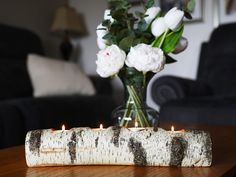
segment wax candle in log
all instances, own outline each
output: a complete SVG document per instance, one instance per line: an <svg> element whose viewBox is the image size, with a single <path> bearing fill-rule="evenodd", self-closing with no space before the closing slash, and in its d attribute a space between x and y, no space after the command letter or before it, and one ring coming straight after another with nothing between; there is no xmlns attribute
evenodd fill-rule
<svg viewBox="0 0 236 177"><path fill-rule="evenodd" d="M65 125L63 123L61 130L53 130L53 133L63 133L69 130L66 130Z"/></svg>
<svg viewBox="0 0 236 177"><path fill-rule="evenodd" d="M145 129L146 128L139 127L138 122L136 120L135 123L134 127L130 128L127 128L130 130L135 132L140 131Z"/></svg>
<svg viewBox="0 0 236 177"><path fill-rule="evenodd" d="M186 131L184 129L176 131L173 125L171 127L171 133L184 133Z"/></svg>

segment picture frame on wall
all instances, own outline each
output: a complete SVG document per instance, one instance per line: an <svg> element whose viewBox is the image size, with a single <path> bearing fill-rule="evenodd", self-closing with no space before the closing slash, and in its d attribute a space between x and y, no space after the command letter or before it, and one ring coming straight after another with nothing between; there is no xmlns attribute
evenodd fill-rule
<svg viewBox="0 0 236 177"><path fill-rule="evenodd" d="M205 2L202 0L196 0L195 3L196 1L195 7L193 11L194 12L190 12L193 18L192 20L185 19L186 22L203 22L204 20L203 15L204 17L203 11L204 13L204 6L203 2ZM160 0L160 6L163 11L166 12L172 8L172 7L176 7L182 9L183 9L184 5L185 7L188 0Z"/></svg>
<svg viewBox="0 0 236 177"><path fill-rule="evenodd" d="M218 4L219 18L219 23L222 24L236 22L236 0L218 0Z"/></svg>

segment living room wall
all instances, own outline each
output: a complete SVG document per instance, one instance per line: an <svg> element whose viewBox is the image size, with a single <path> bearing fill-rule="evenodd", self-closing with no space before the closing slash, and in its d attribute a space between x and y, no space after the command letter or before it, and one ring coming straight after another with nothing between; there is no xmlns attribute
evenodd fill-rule
<svg viewBox="0 0 236 177"><path fill-rule="evenodd" d="M61 39L52 35L51 35L49 30L51 25L54 13L56 8L64 2L63 0L35 0L5 0L0 2L0 23L16 26L25 28L33 31L37 33L41 38L44 46L45 52L48 56L59 57L58 45Z"/></svg>

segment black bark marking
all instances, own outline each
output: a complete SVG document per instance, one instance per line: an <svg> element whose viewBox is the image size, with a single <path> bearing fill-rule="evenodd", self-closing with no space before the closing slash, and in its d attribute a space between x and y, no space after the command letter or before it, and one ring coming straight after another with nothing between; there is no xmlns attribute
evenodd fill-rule
<svg viewBox="0 0 236 177"><path fill-rule="evenodd" d="M42 130L35 130L31 132L29 140L29 150L32 152L37 152L39 154L40 147L41 143L41 140Z"/></svg>
<svg viewBox="0 0 236 177"><path fill-rule="evenodd" d="M130 138L129 141L128 146L130 151L133 153L134 157L134 164L140 166L146 166L147 164L146 152L144 148L142 146L141 142L136 141L134 138Z"/></svg>
<svg viewBox="0 0 236 177"><path fill-rule="evenodd" d="M146 139L150 138L152 135L152 133L149 133L149 135L147 135Z"/></svg>
<svg viewBox="0 0 236 177"><path fill-rule="evenodd" d="M168 165L173 166L181 166L183 158L184 158L185 153L187 146L187 141L180 137L173 137L172 141L171 142L171 155L170 164Z"/></svg>
<svg viewBox="0 0 236 177"><path fill-rule="evenodd" d="M117 147L119 147L119 139L121 128L120 126L116 126L112 127L113 132L113 136L111 142Z"/></svg>
<svg viewBox="0 0 236 177"><path fill-rule="evenodd" d="M82 132L84 132L84 130L80 130L78 133L79 137L80 137L82 142L83 142Z"/></svg>
<svg viewBox="0 0 236 177"><path fill-rule="evenodd" d="M68 144L69 149L69 153L72 165L76 159L76 134L74 131L71 136L71 140Z"/></svg>
<svg viewBox="0 0 236 177"><path fill-rule="evenodd" d="M99 137L98 136L95 140L95 145L97 149L98 143Z"/></svg>

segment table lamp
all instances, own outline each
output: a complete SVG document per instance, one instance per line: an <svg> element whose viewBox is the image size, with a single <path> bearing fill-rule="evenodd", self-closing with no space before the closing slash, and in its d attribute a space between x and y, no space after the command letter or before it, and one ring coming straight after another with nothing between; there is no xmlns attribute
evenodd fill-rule
<svg viewBox="0 0 236 177"><path fill-rule="evenodd" d="M73 51L73 47L71 43L70 38L73 34L74 35L80 36L86 34L86 30L85 27L81 14L77 13L75 9L66 4L57 8L53 22L50 30L52 31L50 32L63 36L63 39L60 45L61 54L65 60L69 60L72 52Z"/></svg>

